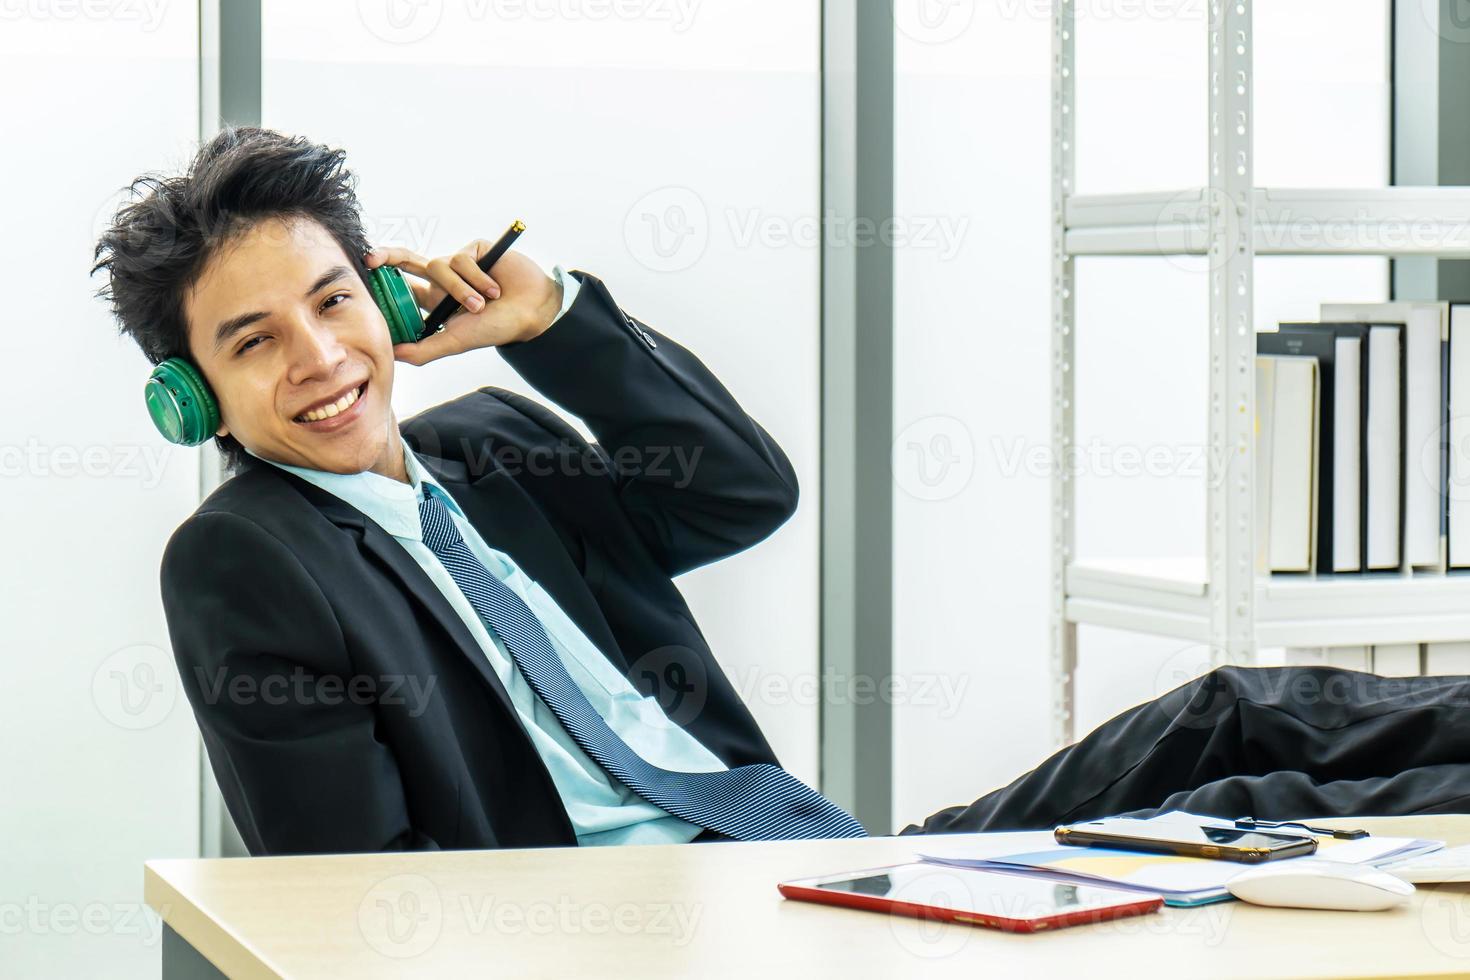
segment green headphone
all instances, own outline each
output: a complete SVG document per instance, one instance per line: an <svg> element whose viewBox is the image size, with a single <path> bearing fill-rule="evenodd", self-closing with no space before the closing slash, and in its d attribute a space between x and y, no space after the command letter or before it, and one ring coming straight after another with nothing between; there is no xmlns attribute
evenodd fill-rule
<svg viewBox="0 0 1470 980"><path fill-rule="evenodd" d="M201 444L211 437L221 423L217 401L200 371L183 357L169 357L154 368L145 386L145 400L149 414L160 433L171 443L189 446ZM385 318L393 344L418 342L428 331L413 294L399 269L391 266L380 266L369 271L367 284L374 300Z"/></svg>

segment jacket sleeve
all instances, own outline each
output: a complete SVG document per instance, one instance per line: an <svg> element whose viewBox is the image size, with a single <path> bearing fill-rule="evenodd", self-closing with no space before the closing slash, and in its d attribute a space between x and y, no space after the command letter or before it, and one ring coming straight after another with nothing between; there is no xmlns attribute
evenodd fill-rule
<svg viewBox="0 0 1470 980"><path fill-rule="evenodd" d="M162 596L176 662L226 804L252 855L440 849L438 844L411 827L395 758L374 733L375 717L371 703L347 695L352 672L335 615L292 551L255 522L227 512L201 512L190 518L170 537L161 568Z"/></svg>
<svg viewBox="0 0 1470 980"><path fill-rule="evenodd" d="M787 457L766 430L746 413L711 371L690 351L622 311L599 278L575 269L581 287L571 307L545 332L532 340L498 347L504 359L540 394L583 420L596 437L596 447L631 523L670 577L738 552L767 537L794 513L798 499L797 477ZM581 437L555 414L526 400L518 400L521 410L565 440L581 446Z"/></svg>

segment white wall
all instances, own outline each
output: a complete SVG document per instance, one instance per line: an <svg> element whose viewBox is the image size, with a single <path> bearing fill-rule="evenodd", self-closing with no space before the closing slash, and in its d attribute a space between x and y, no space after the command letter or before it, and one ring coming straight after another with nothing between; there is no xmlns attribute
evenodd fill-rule
<svg viewBox="0 0 1470 980"><path fill-rule="evenodd" d="M898 212L964 230L958 250L913 247L899 251L895 409L899 445L895 515L895 665L916 696L895 706L895 820L899 825L1006 783L1049 753L1049 480L1027 451L1047 446L1049 418L1049 128L1050 2L1006 0L992 4L950 4L940 20L901 19L897 54ZM1078 262L1077 438L1102 461L1078 478L1078 552L1084 560L1168 557L1203 562L1205 481L1198 455L1206 434L1206 289L1200 261L1161 259L1085 259ZM1382 186L1388 176L1387 4L1380 0L1256 4L1256 182L1266 186ZM1205 182L1205 3L1078 0L1077 186L1080 193L1180 189ZM1199 668L1206 651L1157 638L1083 627L1080 642L1078 731L1179 683ZM1257 328L1290 318L1313 319L1320 300L1386 296L1386 264L1382 259L1272 259L1257 262ZM1121 450L1157 446L1174 461L1164 476L1130 476L1105 467ZM951 695L918 699L919 690L943 691L947 679Z"/></svg>
<svg viewBox="0 0 1470 980"><path fill-rule="evenodd" d="M701 628L787 767L804 779L817 779L816 704L808 689L817 672L818 416L819 406L818 241L811 233L819 195L818 5L762 2L644 5L645 17L620 18L624 5L591 5L610 12L602 18L506 16L517 9L576 12L578 5L425 4L398 26L356 14L375 5L272 3L264 8L264 124L346 148L376 239L430 255L449 253L475 237L495 238L517 216L529 225L516 247L545 265L584 269L603 279L621 306L696 352L793 460L803 490L800 512L756 549L679 579ZM401 417L486 383L530 390L491 350L399 371L395 405Z"/></svg>
<svg viewBox="0 0 1470 980"><path fill-rule="evenodd" d="M7 5L0 13L0 109L0 185L5 191L0 256L11 283L0 353L6 368L0 415L0 514L4 514L0 593L5 635L0 644L0 783L0 972L7 977L157 977L160 921L142 902L143 860L197 854L198 735L170 653L157 584L163 542L197 500L197 451L171 447L154 432L140 397L148 362L130 341L120 340L106 306L91 297L104 278L88 279L95 236L109 218L118 188L144 169L178 167L187 157L196 133L196 17L193 4Z"/></svg>

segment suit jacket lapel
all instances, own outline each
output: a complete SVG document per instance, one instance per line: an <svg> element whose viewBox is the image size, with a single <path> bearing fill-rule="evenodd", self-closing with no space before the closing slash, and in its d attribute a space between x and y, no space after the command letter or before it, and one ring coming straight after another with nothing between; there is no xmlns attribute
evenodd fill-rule
<svg viewBox="0 0 1470 980"><path fill-rule="evenodd" d="M398 580L402 587L427 609L446 631L460 651L469 661L508 711L515 715L514 705L478 643L448 601L418 564L393 537L359 511L334 495L288 472L270 467L286 478L328 518L340 527L360 532L360 547Z"/></svg>
<svg viewBox="0 0 1470 980"><path fill-rule="evenodd" d="M497 470L472 482L463 462L419 452L418 459L455 499L489 546L510 555L529 577L540 584L581 631L624 674L630 668L598 605L581 583L581 577L562 543L533 502L510 476ZM392 536L344 500L288 472L250 457L249 464L265 467L285 478L336 526L360 532L360 547L395 578L438 621L508 711L514 712L514 704L472 634L426 573Z"/></svg>

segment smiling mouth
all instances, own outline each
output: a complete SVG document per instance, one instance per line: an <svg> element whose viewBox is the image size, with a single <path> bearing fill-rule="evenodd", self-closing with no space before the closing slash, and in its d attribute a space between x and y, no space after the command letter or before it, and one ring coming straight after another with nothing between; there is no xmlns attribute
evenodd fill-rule
<svg viewBox="0 0 1470 980"><path fill-rule="evenodd" d="M322 422L349 411L363 395L369 383L365 380L362 384L348 391L332 402L320 405L295 417L293 421L299 424L309 424Z"/></svg>

